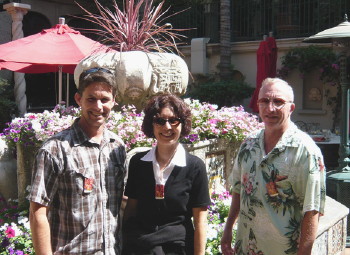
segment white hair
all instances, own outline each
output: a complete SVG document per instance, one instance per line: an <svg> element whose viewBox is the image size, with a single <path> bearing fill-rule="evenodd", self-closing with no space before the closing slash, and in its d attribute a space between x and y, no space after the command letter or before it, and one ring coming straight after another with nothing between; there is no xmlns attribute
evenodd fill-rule
<svg viewBox="0 0 350 255"><path fill-rule="evenodd" d="M293 88L285 81L279 78L267 78L263 80L262 85L260 90L260 92L262 88L268 85L272 85L277 84L280 86L283 86L284 90L285 88L289 97L290 95L290 99L293 103L294 101L294 95Z"/></svg>

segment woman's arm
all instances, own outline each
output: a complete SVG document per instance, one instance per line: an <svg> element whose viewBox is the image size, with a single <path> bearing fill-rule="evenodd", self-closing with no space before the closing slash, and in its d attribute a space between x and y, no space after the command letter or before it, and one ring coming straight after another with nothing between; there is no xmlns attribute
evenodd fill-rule
<svg viewBox="0 0 350 255"><path fill-rule="evenodd" d="M192 209L193 215L195 232L194 233L194 255L201 255L205 254L206 243L206 239L207 219L207 207L197 207L199 208L194 208Z"/></svg>
<svg viewBox="0 0 350 255"><path fill-rule="evenodd" d="M138 200L130 198L127 198L126 206L125 206L123 218L123 223L124 223L130 218L136 216L137 204Z"/></svg>

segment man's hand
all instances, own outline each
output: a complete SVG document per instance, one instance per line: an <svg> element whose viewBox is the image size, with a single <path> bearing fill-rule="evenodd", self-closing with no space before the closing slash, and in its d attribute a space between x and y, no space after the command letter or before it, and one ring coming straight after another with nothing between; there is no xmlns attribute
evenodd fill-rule
<svg viewBox="0 0 350 255"><path fill-rule="evenodd" d="M225 228L223 235L221 239L221 249L223 254L226 255L230 255L234 254L234 251L231 244L232 244L232 230Z"/></svg>
<svg viewBox="0 0 350 255"><path fill-rule="evenodd" d="M225 226L222 238L221 239L221 245L222 253L225 255L230 255L235 254L234 250L232 247L232 229L236 222L239 214L240 208L240 194L233 192L232 195L232 199L229 213Z"/></svg>

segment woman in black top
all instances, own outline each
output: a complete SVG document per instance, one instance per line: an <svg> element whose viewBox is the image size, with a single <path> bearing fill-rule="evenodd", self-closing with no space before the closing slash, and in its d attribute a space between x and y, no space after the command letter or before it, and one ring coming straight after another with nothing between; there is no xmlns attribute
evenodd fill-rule
<svg viewBox="0 0 350 255"><path fill-rule="evenodd" d="M125 192L128 199L124 214L123 235L123 254L204 254L206 241L207 207L210 203L206 170L203 161L197 157L187 153L179 142L180 138L189 134L191 127L191 112L187 105L179 98L170 94L152 97L144 109L145 116L142 125L142 129L146 136L156 138L157 146L146 152L139 153L133 156L130 161L128 179Z"/></svg>

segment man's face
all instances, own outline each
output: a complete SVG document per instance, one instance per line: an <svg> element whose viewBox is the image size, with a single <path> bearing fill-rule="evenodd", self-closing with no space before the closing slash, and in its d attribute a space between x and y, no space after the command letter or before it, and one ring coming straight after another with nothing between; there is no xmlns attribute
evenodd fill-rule
<svg viewBox="0 0 350 255"><path fill-rule="evenodd" d="M277 83L278 84L270 84L265 86L261 88L259 95L258 103L259 109L259 114L265 125L266 129L280 129L285 130L288 126L290 119L291 114L295 108L294 103L291 103L291 96L288 89L284 86Z"/></svg>
<svg viewBox="0 0 350 255"><path fill-rule="evenodd" d="M81 96L78 92L75 95L75 99L77 103L81 108L81 118L80 123L85 129L96 128L103 126L110 113L111 110L115 104L114 98L111 86L101 82L95 82L86 87Z"/></svg>

